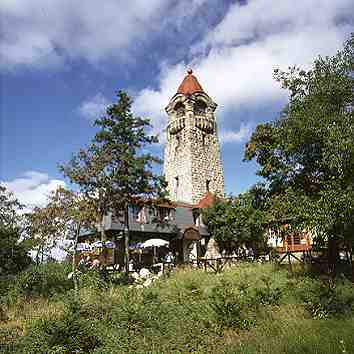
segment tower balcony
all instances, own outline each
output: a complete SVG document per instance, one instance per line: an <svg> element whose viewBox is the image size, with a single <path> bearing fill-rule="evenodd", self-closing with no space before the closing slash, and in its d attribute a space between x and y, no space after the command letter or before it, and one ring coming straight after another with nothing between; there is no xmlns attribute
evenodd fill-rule
<svg viewBox="0 0 354 354"><path fill-rule="evenodd" d="M195 116L195 126L200 129L206 132L211 133L213 132L215 128L215 124L214 120L211 119L204 116L197 116L199 115Z"/></svg>
<svg viewBox="0 0 354 354"><path fill-rule="evenodd" d="M181 117L183 118L178 118L174 120L173 120L168 124L168 128L167 128L170 134L175 134L177 133L185 127L185 117Z"/></svg>

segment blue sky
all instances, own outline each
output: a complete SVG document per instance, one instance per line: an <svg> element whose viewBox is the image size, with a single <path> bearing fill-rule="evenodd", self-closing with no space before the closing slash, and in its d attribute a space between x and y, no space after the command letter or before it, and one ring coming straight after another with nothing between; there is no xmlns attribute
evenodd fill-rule
<svg viewBox="0 0 354 354"><path fill-rule="evenodd" d="M287 95L272 78L273 68L285 69L295 64L308 68L317 55L333 55L354 30L353 0L284 0L276 2L268 0L238 1L204 0L138 0L132 1L106 0L102 2L91 0L3 0L0 5L0 15L2 20L0 50L1 89L0 96L1 111L0 140L0 180L26 204L39 205L44 202L46 194L58 186L67 184L57 169L57 164L67 162L71 155L87 144L95 131L91 123L113 99L118 89L126 90L134 99L134 111L138 114L150 117L154 126L154 133L159 133L163 139L163 131L166 120L164 108L182 80L188 67L192 67L203 88L218 104L217 114L225 176L226 192L236 194L245 190L256 181L256 164L242 162L244 145L257 123L274 119L286 102ZM155 153L161 154L163 148L162 144L154 148Z"/></svg>

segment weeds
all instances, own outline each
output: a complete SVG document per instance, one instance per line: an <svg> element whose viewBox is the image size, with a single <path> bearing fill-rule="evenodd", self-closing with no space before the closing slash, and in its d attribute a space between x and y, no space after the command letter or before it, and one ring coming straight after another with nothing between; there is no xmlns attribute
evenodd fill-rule
<svg viewBox="0 0 354 354"><path fill-rule="evenodd" d="M242 265L219 275L211 274L200 271L180 271L161 281L156 282L148 288L138 289L123 285L120 278L115 284L106 284L96 272L81 278L79 297L70 289L57 288L59 292L47 297L38 296L37 285L28 293L18 292L15 303L3 306L3 316L7 321L0 324L0 336L6 338L6 348L12 348L12 353L57 353L90 353L94 354L127 353L278 353L336 353L349 352L353 345L354 318L352 311L354 296L353 285L344 279L333 283L299 275L292 279L285 270L276 271L269 265Z"/></svg>

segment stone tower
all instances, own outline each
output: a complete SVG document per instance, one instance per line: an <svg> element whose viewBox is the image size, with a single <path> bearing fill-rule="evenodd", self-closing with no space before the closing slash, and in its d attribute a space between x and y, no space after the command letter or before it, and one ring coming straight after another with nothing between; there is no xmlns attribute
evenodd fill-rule
<svg viewBox="0 0 354 354"><path fill-rule="evenodd" d="M164 162L164 174L168 184L169 196L171 200L195 204L209 192L223 196L224 192L224 179L218 138L216 121L214 113L217 104L206 94L190 69L188 73L167 106L168 122L166 132L167 136L166 140Z"/></svg>

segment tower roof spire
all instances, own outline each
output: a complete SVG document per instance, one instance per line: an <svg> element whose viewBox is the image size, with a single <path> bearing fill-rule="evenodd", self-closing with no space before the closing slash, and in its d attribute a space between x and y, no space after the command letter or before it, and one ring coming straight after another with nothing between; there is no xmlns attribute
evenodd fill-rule
<svg viewBox="0 0 354 354"><path fill-rule="evenodd" d="M197 92L204 92L203 88L202 87L199 83L197 79L193 74L193 73L192 69L188 69L187 74L183 80L177 91L177 95L178 94L190 95Z"/></svg>

